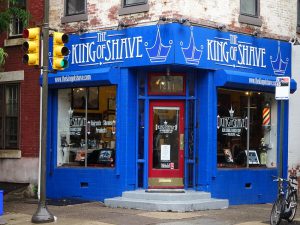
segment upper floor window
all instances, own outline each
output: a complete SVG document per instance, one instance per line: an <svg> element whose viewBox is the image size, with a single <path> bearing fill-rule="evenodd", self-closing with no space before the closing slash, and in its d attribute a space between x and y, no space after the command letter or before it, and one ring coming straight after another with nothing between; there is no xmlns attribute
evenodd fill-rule
<svg viewBox="0 0 300 225"><path fill-rule="evenodd" d="M147 1L145 0L124 0L124 7L126 7L136 5L146 4Z"/></svg>
<svg viewBox="0 0 300 225"><path fill-rule="evenodd" d="M149 7L148 2L147 0L122 0L122 6L119 12L119 15L124 15L128 14L144 12L149 11Z"/></svg>
<svg viewBox="0 0 300 225"><path fill-rule="evenodd" d="M64 17L62 17L61 22L64 23L75 22L87 20L87 15L86 0L65 0L64 5Z"/></svg>
<svg viewBox="0 0 300 225"><path fill-rule="evenodd" d="M260 18L259 19L260 13L260 0L240 0L240 11L239 22L244 23L245 23L257 26L261 26L262 24L262 22Z"/></svg>
<svg viewBox="0 0 300 225"><path fill-rule="evenodd" d="M257 17L258 15L258 0L241 0L240 13L243 15L253 16Z"/></svg>
<svg viewBox="0 0 300 225"><path fill-rule="evenodd" d="M9 37L12 37L21 36L23 32L24 26L24 25L21 18L17 16L13 16L11 19L11 21L9 29ZM12 14L18 14L17 9L18 8L22 9L26 11L26 0L18 0L11 2L9 0L9 6L11 9L12 7L15 12L16 10L16 12Z"/></svg>
<svg viewBox="0 0 300 225"><path fill-rule="evenodd" d="M19 85L15 84L0 84L0 149L18 149L19 143Z"/></svg>
<svg viewBox="0 0 300 225"><path fill-rule="evenodd" d="M85 13L85 1L73 0L66 0L66 16L76 15Z"/></svg>

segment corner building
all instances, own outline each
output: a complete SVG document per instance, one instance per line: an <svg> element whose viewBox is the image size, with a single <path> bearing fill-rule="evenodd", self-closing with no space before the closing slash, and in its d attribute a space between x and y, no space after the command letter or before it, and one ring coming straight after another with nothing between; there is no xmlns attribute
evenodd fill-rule
<svg viewBox="0 0 300 225"><path fill-rule="evenodd" d="M219 3L203 5L192 1L185 4L172 1L155 2L129 1L106 3L89 1L78 4L73 1L66 1L63 11L52 2L51 9L51 24L70 34L68 61L70 65L67 69L49 75L49 106L48 131L47 196L51 198L78 198L102 201L107 198L119 196L125 191L140 189L178 189L210 192L213 197L229 199L230 204L261 203L272 202L276 195L276 185L271 179L282 169L283 174L287 174L287 158L288 112L283 119L283 156L279 157L280 108L282 103L286 113L289 108L288 101L275 101L276 77L291 76L290 93L296 91L297 85L292 76L292 44L287 41L289 33L283 29L293 25L290 21L276 21L282 32L276 34L267 17L276 16L277 10L266 12L267 3L252 2L261 9L258 15L250 16L239 8L243 1L229 1L228 10L215 13ZM204 12L201 16L193 10L188 13L194 3ZM49 52L49 64L52 64L52 52ZM282 168L278 165L282 157ZM263 32L261 26L268 27Z"/></svg>

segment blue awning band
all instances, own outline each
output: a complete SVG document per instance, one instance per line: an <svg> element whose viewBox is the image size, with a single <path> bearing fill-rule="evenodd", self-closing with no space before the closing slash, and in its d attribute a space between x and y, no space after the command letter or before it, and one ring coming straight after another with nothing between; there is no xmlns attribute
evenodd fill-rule
<svg viewBox="0 0 300 225"><path fill-rule="evenodd" d="M275 92L276 82L276 76L270 76L244 72L227 70L217 70L219 71L215 71L215 82L216 86L221 86L235 88L250 88L259 91ZM293 93L297 90L297 84L295 80L291 78L290 85L290 92Z"/></svg>
<svg viewBox="0 0 300 225"><path fill-rule="evenodd" d="M49 88L71 87L86 86L90 86L110 84L115 84L118 82L119 76L119 69L114 68L110 67L106 67L104 68L94 69L90 70L74 71L65 72L49 73L48 76L48 84ZM42 82L42 76L41 78L41 84Z"/></svg>

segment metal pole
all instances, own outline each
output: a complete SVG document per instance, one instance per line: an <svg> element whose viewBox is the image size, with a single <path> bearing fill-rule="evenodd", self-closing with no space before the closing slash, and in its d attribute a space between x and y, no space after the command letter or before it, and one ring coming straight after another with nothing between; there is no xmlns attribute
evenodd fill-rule
<svg viewBox="0 0 300 225"><path fill-rule="evenodd" d="M284 100L281 100L280 102L281 106L280 115L280 135L279 152L279 168L278 166L279 172L279 177L282 177L283 175L283 135L284 119Z"/></svg>
<svg viewBox="0 0 300 225"><path fill-rule="evenodd" d="M46 203L46 170L47 136L47 115L48 93L48 68L49 36L49 0L44 0L44 20L42 28L43 50L43 60L42 64L43 70L43 74L42 97L42 117L41 148L41 162L40 185L40 197L38 205L38 208L36 212L32 217L32 223L45 223L54 222L54 216L48 211Z"/></svg>
<svg viewBox="0 0 300 225"><path fill-rule="evenodd" d="M249 168L249 157L250 141L250 112L251 114L250 107L251 104L250 99L250 92L249 94L247 104L247 115L248 119L247 120L247 154L246 161L247 159L246 167Z"/></svg>

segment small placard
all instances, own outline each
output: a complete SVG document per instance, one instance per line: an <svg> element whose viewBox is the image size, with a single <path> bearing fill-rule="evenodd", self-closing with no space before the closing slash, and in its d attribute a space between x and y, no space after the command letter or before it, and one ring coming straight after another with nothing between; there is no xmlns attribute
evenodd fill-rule
<svg viewBox="0 0 300 225"><path fill-rule="evenodd" d="M161 161L170 161L170 145L161 145Z"/></svg>
<svg viewBox="0 0 300 225"><path fill-rule="evenodd" d="M174 163L172 161L170 164L170 169L174 169Z"/></svg>
<svg viewBox="0 0 300 225"><path fill-rule="evenodd" d="M251 165L256 164L260 164L256 150L249 150L249 164ZM245 150L245 154L247 155L247 150Z"/></svg>
<svg viewBox="0 0 300 225"><path fill-rule="evenodd" d="M289 99L290 89L290 77L278 77L276 78L276 82L275 99L278 100L287 100Z"/></svg>

